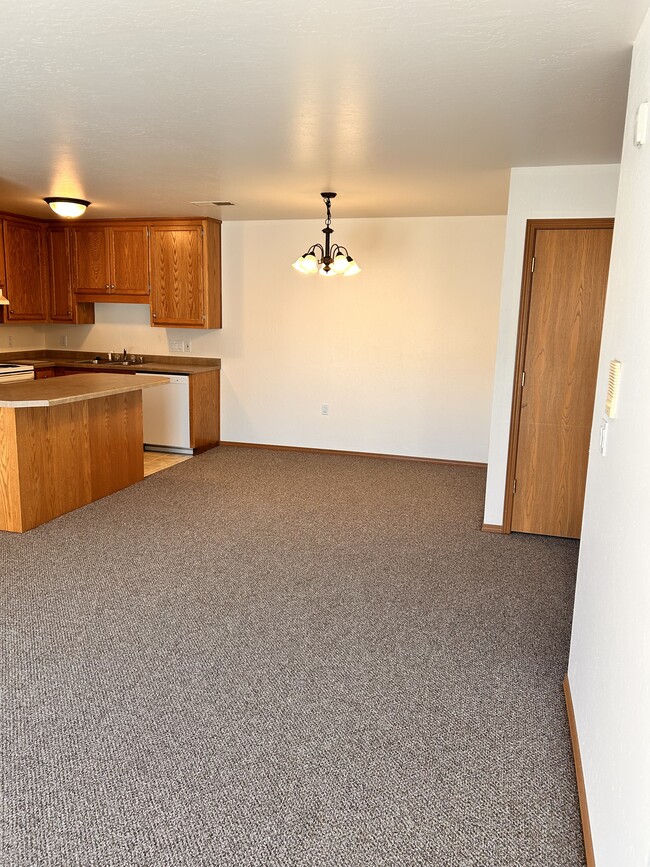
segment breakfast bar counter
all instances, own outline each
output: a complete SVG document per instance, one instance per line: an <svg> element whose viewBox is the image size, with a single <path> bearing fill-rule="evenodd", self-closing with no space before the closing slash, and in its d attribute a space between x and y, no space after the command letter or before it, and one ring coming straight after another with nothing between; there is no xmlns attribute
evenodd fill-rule
<svg viewBox="0 0 650 867"><path fill-rule="evenodd" d="M143 479L142 388L163 386L168 380L164 376L141 379L128 375L91 373L41 380L17 382L0 385L0 530L23 532L52 519L117 491Z"/></svg>

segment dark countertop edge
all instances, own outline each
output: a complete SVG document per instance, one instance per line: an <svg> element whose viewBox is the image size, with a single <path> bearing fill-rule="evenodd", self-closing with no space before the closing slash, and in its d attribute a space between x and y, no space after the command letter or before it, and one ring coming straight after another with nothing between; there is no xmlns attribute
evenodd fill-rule
<svg viewBox="0 0 650 867"><path fill-rule="evenodd" d="M38 350L13 350L9 352L0 352L0 361L22 361L34 365L35 369L56 366L80 367L78 369L102 370L116 372L120 371L120 367L112 363L103 362L93 363L93 359L106 353L97 352L54 350L42 349ZM217 370L221 369L221 359L196 357L185 359L181 359L174 356L163 356L143 355L145 360L142 364L124 366L124 371L149 372L158 372L162 367L173 368L164 372L175 372L189 375Z"/></svg>

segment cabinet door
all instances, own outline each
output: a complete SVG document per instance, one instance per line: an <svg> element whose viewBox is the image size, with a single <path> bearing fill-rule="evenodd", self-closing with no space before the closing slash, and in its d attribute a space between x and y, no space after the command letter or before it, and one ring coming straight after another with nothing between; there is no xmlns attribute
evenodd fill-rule
<svg viewBox="0 0 650 867"><path fill-rule="evenodd" d="M115 294L120 294L148 296L148 256L147 231L146 227L134 227L126 225L117 227L111 227L107 230L109 242L111 268L110 293Z"/></svg>
<svg viewBox="0 0 650 867"><path fill-rule="evenodd" d="M73 310L72 283L70 261L69 233L66 227L49 227L48 234L48 247L50 271L50 318L54 321L73 321Z"/></svg>
<svg viewBox="0 0 650 867"><path fill-rule="evenodd" d="M41 225L14 220L5 220L3 227L7 296L10 302L6 321L45 321L47 317L47 298L46 294L47 276L44 229Z"/></svg>
<svg viewBox="0 0 650 867"><path fill-rule="evenodd" d="M205 319L204 313L203 232L202 226L151 226L150 233L151 314L153 324L192 327L204 327Z"/></svg>
<svg viewBox="0 0 650 867"><path fill-rule="evenodd" d="M70 228L71 242L73 286L74 292L85 293L106 294L110 289L108 258L108 248L105 228L96 226L76 226Z"/></svg>

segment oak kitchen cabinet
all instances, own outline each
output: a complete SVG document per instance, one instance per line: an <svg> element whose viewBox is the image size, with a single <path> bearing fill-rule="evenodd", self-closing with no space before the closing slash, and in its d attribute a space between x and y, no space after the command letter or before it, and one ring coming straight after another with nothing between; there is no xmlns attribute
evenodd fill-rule
<svg viewBox="0 0 650 867"><path fill-rule="evenodd" d="M149 303L148 254L148 231L146 223L128 221L110 223L86 222L70 227L73 290L78 301L89 302L98 301L128 303Z"/></svg>
<svg viewBox="0 0 650 867"><path fill-rule="evenodd" d="M49 226L47 232L47 242L49 262L50 291L49 320L53 322L67 322L75 324L93 324L95 320L94 304L86 302L78 302L72 290L72 273L70 249L70 229L65 226Z"/></svg>
<svg viewBox="0 0 650 867"><path fill-rule="evenodd" d="M169 222L159 221L150 224L149 247L149 266L151 282L151 326L215 329L221 327L221 264L220 221L209 219Z"/></svg>
<svg viewBox="0 0 650 867"><path fill-rule="evenodd" d="M48 311L47 295L48 283L48 269L46 248L45 225L35 221L8 218L2 220L2 244L0 244L0 285L11 304L2 307L3 322L46 322Z"/></svg>
<svg viewBox="0 0 650 867"><path fill-rule="evenodd" d="M12 304L0 309L0 322L44 322L83 324L94 324L94 302L151 304L151 326L210 329L222 328L221 297L221 221L209 218L186 219L88 220L72 225L0 213L0 284Z"/></svg>

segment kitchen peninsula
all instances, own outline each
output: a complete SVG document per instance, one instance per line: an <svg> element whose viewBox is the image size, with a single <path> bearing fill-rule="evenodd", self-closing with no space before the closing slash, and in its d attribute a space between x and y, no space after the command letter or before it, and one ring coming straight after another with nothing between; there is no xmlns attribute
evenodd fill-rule
<svg viewBox="0 0 650 867"><path fill-rule="evenodd" d="M153 376L142 380L127 374L89 373L49 379L10 383L0 386L0 530L23 532L52 519L117 491L143 479L142 420L142 389L159 386L169 381L165 376Z"/></svg>

